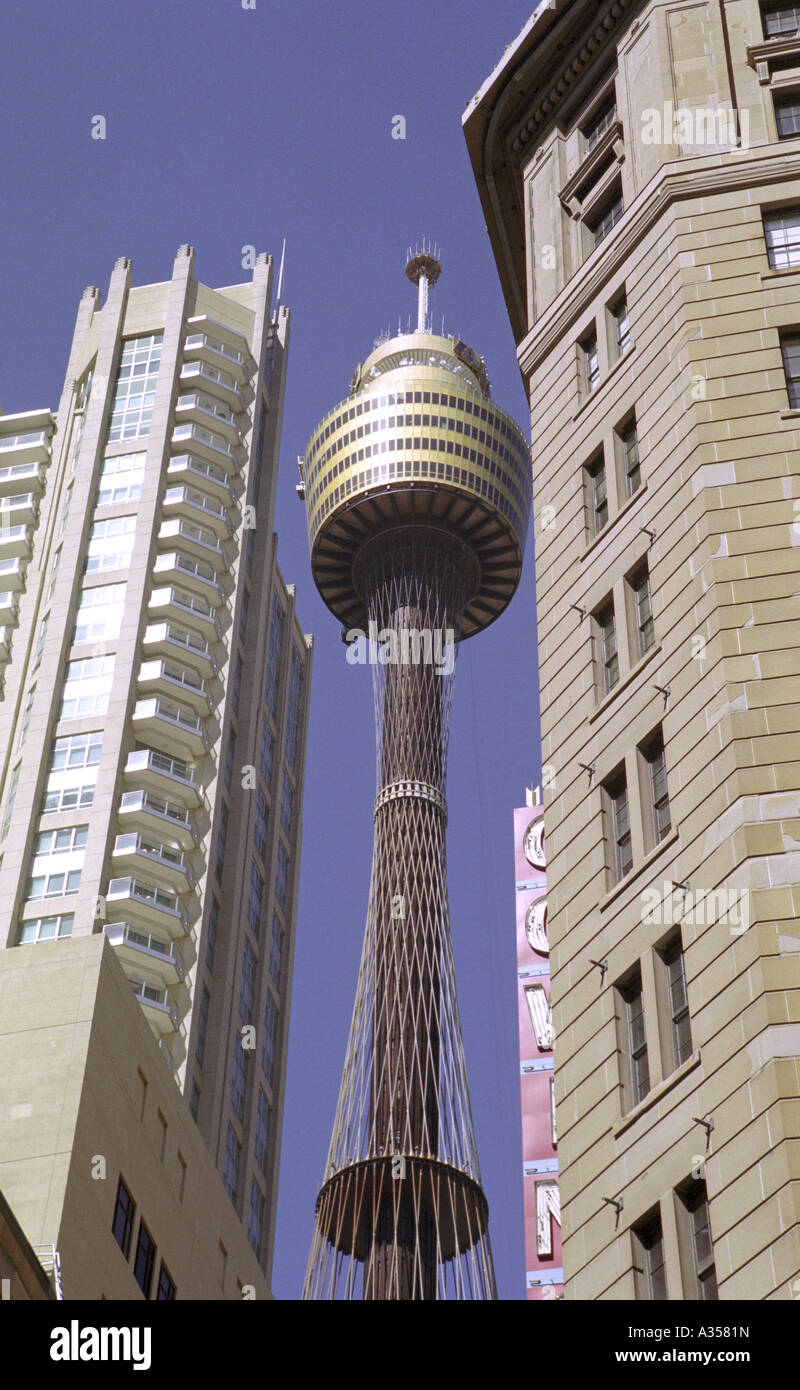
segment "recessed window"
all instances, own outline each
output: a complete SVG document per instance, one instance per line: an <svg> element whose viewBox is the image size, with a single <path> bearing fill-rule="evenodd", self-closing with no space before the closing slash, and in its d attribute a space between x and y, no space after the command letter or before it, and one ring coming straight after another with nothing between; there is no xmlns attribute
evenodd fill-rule
<svg viewBox="0 0 800 1390"><path fill-rule="evenodd" d="M775 101L775 115L778 135L778 139L788 139L795 138L800 132L800 95L793 94L785 98Z"/></svg>
<svg viewBox="0 0 800 1390"><path fill-rule="evenodd" d="M241 1146L229 1124L227 1131L223 1173L223 1184L232 1202L236 1206L238 1193Z"/></svg>
<svg viewBox="0 0 800 1390"><path fill-rule="evenodd" d="M635 416L631 416L629 420L616 431L623 481L625 498L632 496L639 488L642 482L641 473L638 436Z"/></svg>
<svg viewBox="0 0 800 1390"><path fill-rule="evenodd" d="M649 838L651 846L658 845L671 830L671 815L667 784L667 773L663 741L660 732L646 745L642 747L641 752L646 766L650 807L652 820L652 834Z"/></svg>
<svg viewBox="0 0 800 1390"><path fill-rule="evenodd" d="M638 968L618 990L623 1010L623 1053L629 1075L629 1087L631 1104L635 1106L646 1096L650 1088L649 1064L647 1047L641 972Z"/></svg>
<svg viewBox="0 0 800 1390"><path fill-rule="evenodd" d="M603 455L601 454L586 467L586 479L588 499L589 519L589 529L592 536L598 535L608 522L608 507L607 484L605 466Z"/></svg>
<svg viewBox="0 0 800 1390"><path fill-rule="evenodd" d="M800 266L800 207L794 207L772 212L765 212L763 217L765 241L767 250L769 266L774 269L787 269Z"/></svg>
<svg viewBox="0 0 800 1390"><path fill-rule="evenodd" d="M667 1295L663 1234L660 1216L657 1211L640 1224L632 1229L633 1240L634 1268L636 1296L636 1300L666 1301Z"/></svg>
<svg viewBox="0 0 800 1390"><path fill-rule="evenodd" d="M599 377L599 364L598 345L596 333L593 331L580 341L579 346L582 374L582 388L585 394L590 394L596 387Z"/></svg>
<svg viewBox="0 0 800 1390"><path fill-rule="evenodd" d="M781 348L789 405L792 409L800 409L800 335L782 338Z"/></svg>
<svg viewBox="0 0 800 1390"><path fill-rule="evenodd" d="M669 1031L669 1044L673 1069L678 1067L692 1055L692 1042L685 969L685 962L680 933L678 931L658 953L661 964L659 984Z"/></svg>
<svg viewBox="0 0 800 1390"><path fill-rule="evenodd" d="M614 610L613 603L609 602L594 615L595 633L597 644L598 669L600 676L600 686L603 694L609 693L619 681L619 664Z"/></svg>
<svg viewBox="0 0 800 1390"><path fill-rule="evenodd" d="M621 188L617 187L611 196L604 204L601 210L587 218L587 225L592 237L594 247L598 246L605 238L624 214L624 203Z"/></svg>
<svg viewBox="0 0 800 1390"><path fill-rule="evenodd" d="M149 1298L153 1274L156 1252L155 1242L143 1221L140 1221L133 1271L135 1279L142 1291L145 1298Z"/></svg>
<svg viewBox="0 0 800 1390"><path fill-rule="evenodd" d="M261 1247L263 1236L265 1205L265 1199L255 1179L251 1178L251 1183L248 1228L248 1240L257 1258L260 1258Z"/></svg>
<svg viewBox="0 0 800 1390"><path fill-rule="evenodd" d="M610 311L612 323L614 348L616 358L620 358L629 350L631 343L630 325L626 297L622 296L612 307Z"/></svg>
<svg viewBox="0 0 800 1390"><path fill-rule="evenodd" d="M20 924L17 941L17 945L30 944L42 941L67 938L71 937L74 923L74 913L69 913L52 916L42 917L26 920Z"/></svg>
<svg viewBox="0 0 800 1390"><path fill-rule="evenodd" d="M639 659L643 657L655 642L649 571L645 563L630 577L629 584L632 601L634 626Z"/></svg>
<svg viewBox="0 0 800 1390"><path fill-rule="evenodd" d="M616 120L617 112L615 95L613 95L594 111L582 128L582 133L584 141L584 149L586 153L590 152Z"/></svg>
<svg viewBox="0 0 800 1390"><path fill-rule="evenodd" d="M132 1229L135 1211L135 1203L123 1179L119 1177L114 1214L112 1222L112 1232L126 1259L129 1257Z"/></svg>
<svg viewBox="0 0 800 1390"><path fill-rule="evenodd" d="M203 984L198 1014L195 1055L197 1060L201 1066L203 1065L208 1022L208 1018L210 1002L210 996L208 988Z"/></svg>
<svg viewBox="0 0 800 1390"><path fill-rule="evenodd" d="M762 14L764 36L768 38L784 35L795 35L800 29L800 6L792 4L765 5Z"/></svg>
<svg viewBox="0 0 800 1390"><path fill-rule="evenodd" d="M615 881L621 880L629 871L632 866L633 858L629 808L628 790L624 771L605 785L605 807L611 832L612 866Z"/></svg>
<svg viewBox="0 0 800 1390"><path fill-rule="evenodd" d="M701 1181L695 1181L677 1192L679 1207L679 1236L683 1266L691 1268L692 1278L685 1281L689 1286L686 1292L686 1298L702 1301L715 1301L719 1299L715 1268L706 1185Z"/></svg>
<svg viewBox="0 0 800 1390"><path fill-rule="evenodd" d="M176 1285L163 1261L162 1262L160 1268L156 1293L156 1301L173 1301L176 1297Z"/></svg>

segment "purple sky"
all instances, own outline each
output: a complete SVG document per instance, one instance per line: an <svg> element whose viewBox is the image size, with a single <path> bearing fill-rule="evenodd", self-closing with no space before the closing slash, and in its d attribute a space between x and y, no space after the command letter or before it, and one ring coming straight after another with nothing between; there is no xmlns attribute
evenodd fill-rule
<svg viewBox="0 0 800 1390"><path fill-rule="evenodd" d="M0 128L3 132L0 306L0 406L7 413L58 403L77 302L87 283L105 288L116 257L132 257L135 285L168 279L178 245L195 245L197 278L212 286L242 281L241 247L252 244L277 256L287 237L285 298L293 317L276 521L283 577L297 586L299 618L315 640L300 899L274 1277L277 1298L298 1297L310 1241L315 1197L326 1157L354 995L367 900L375 787L371 672L346 663L338 625L316 594L310 577L303 509L295 497L296 460L318 418L345 395L354 366L368 354L378 333L415 310L415 297L403 274L405 248L426 232L440 244L444 272L433 297L433 314L485 356L497 401L526 426L525 400L505 310L460 127L461 112L533 10L532 0L408 0L404 3L266 3L244 11L240 0L30 1L4 8ZM459 660L450 751L448 861L454 948L471 1095L501 1298L524 1298L515 956L512 813L540 768L531 542L522 584L510 609L492 629L465 644ZM107 140L91 139L91 118L106 116ZM406 141L391 139L392 116L406 116Z"/></svg>

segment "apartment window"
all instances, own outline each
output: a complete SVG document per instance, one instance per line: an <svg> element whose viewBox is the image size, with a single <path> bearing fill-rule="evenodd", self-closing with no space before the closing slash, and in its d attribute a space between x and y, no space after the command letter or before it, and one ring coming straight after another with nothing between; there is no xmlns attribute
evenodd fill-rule
<svg viewBox="0 0 800 1390"><path fill-rule="evenodd" d="M103 737L102 731L88 733L65 736L55 738L50 763L50 772L54 773L66 770L98 765Z"/></svg>
<svg viewBox="0 0 800 1390"><path fill-rule="evenodd" d="M80 825L61 830L53 830L39 833L34 839L33 857L36 858L71 852L85 848L88 832L88 825Z"/></svg>
<svg viewBox="0 0 800 1390"><path fill-rule="evenodd" d="M264 696L266 706L275 719L277 711L277 702L280 674L280 669L286 614L275 591L272 598L265 681Z"/></svg>
<svg viewBox="0 0 800 1390"><path fill-rule="evenodd" d="M666 1014L668 1018L672 1064L675 1069L689 1058L692 1052L692 1041L686 982L684 953L679 932L659 952L661 967L660 973Z"/></svg>
<svg viewBox="0 0 800 1390"><path fill-rule="evenodd" d="M112 1232L126 1259L129 1257L132 1231L135 1209L135 1203L124 1181L120 1175L116 1196L114 1213L112 1221Z"/></svg>
<svg viewBox="0 0 800 1390"><path fill-rule="evenodd" d="M633 613L639 659L653 646L655 641L649 572L645 564L631 578L629 582L633 603Z"/></svg>
<svg viewBox="0 0 800 1390"><path fill-rule="evenodd" d="M161 1130L160 1161L164 1163L168 1126L167 1121L160 1110L158 1112L158 1119Z"/></svg>
<svg viewBox="0 0 800 1390"><path fill-rule="evenodd" d="M604 694L610 692L619 681L619 664L615 620L613 603L609 603L595 615L596 640L598 645L599 669L601 673L602 689Z"/></svg>
<svg viewBox="0 0 800 1390"><path fill-rule="evenodd" d="M232 1202L236 1206L238 1193L241 1146L229 1124L227 1130L223 1172L223 1184Z"/></svg>
<svg viewBox="0 0 800 1390"><path fill-rule="evenodd" d="M638 437L635 416L631 419L617 431L618 445L621 458L624 483L624 489L626 497L632 496L641 486L641 474Z"/></svg>
<svg viewBox="0 0 800 1390"><path fill-rule="evenodd" d="M251 1178L249 1217L248 1222L248 1240L257 1258L260 1258L260 1254L263 1235L263 1229L265 1206L265 1199L255 1178Z"/></svg>
<svg viewBox="0 0 800 1390"><path fill-rule="evenodd" d="M71 937L74 923L74 913L62 914L25 920L19 927L17 939L17 945L30 944L41 941L67 938Z"/></svg>
<svg viewBox="0 0 800 1390"><path fill-rule="evenodd" d="M238 714L240 700L243 666L241 655L238 652L235 659L232 683L231 703L234 714Z"/></svg>
<svg viewBox="0 0 800 1390"><path fill-rule="evenodd" d="M173 1301L176 1297L176 1285L163 1261L161 1262L156 1292L156 1301Z"/></svg>
<svg viewBox="0 0 800 1390"><path fill-rule="evenodd" d="M2 825L0 829L0 843L6 838L12 821L21 768L21 761L15 768L11 777L3 815Z"/></svg>
<svg viewBox="0 0 800 1390"><path fill-rule="evenodd" d="M76 869L65 872L31 876L27 881L25 897L26 901L35 901L43 899L72 895L78 893L80 885L81 869Z"/></svg>
<svg viewBox="0 0 800 1390"><path fill-rule="evenodd" d="M133 1269L134 1276L145 1298L149 1299L156 1253L156 1246L150 1233L142 1220L140 1220L136 1251Z"/></svg>
<svg viewBox="0 0 800 1390"><path fill-rule="evenodd" d="M624 204L621 189L618 188L600 212L587 220L587 225L592 236L593 244L595 248L601 243L624 214Z"/></svg>
<svg viewBox="0 0 800 1390"><path fill-rule="evenodd" d="M597 536L607 524L609 512L608 508L607 485L604 459L602 453L586 467L586 478L590 524L591 536Z"/></svg>
<svg viewBox="0 0 800 1390"><path fill-rule="evenodd" d="M627 784L623 772L607 784L604 790L606 807L611 830L615 879L619 881L626 875L632 866L633 861Z"/></svg>
<svg viewBox="0 0 800 1390"><path fill-rule="evenodd" d="M219 904L217 899L212 895L206 930L206 946L205 959L208 969L213 971L219 918Z"/></svg>
<svg viewBox="0 0 800 1390"><path fill-rule="evenodd" d="M671 828L671 817L667 783L667 773L663 741L660 733L647 745L642 747L641 751L647 770L649 800L652 816L652 844L655 845L665 838Z"/></svg>
<svg viewBox="0 0 800 1390"><path fill-rule="evenodd" d="M230 728L226 745L224 768L223 769L223 778L227 789L230 793L232 787L233 774L234 768L236 736L234 730Z"/></svg>
<svg viewBox="0 0 800 1390"><path fill-rule="evenodd" d="M220 807L220 813L217 834L217 849L215 867L215 876L221 884L223 874L229 819L229 812L227 804L222 800Z"/></svg>
<svg viewBox="0 0 800 1390"><path fill-rule="evenodd" d="M280 991L284 951L285 933L276 914L273 914L269 963L269 971L277 990Z"/></svg>
<svg viewBox="0 0 800 1390"><path fill-rule="evenodd" d="M254 554L255 536L255 532L254 528L248 528L245 543L245 566L248 576L252 576Z"/></svg>
<svg viewBox="0 0 800 1390"><path fill-rule="evenodd" d="M259 422L256 445L253 455L253 466L251 498L253 506L258 505L263 462L263 449L267 411L262 401L259 417Z"/></svg>
<svg viewBox="0 0 800 1390"><path fill-rule="evenodd" d="M287 909L289 867L289 859L280 841L277 848L276 863L275 892L278 903L284 913Z"/></svg>
<svg viewBox="0 0 800 1390"><path fill-rule="evenodd" d="M637 1300L663 1301L667 1299L666 1276L663 1235L660 1215L657 1211L633 1229L635 1287Z"/></svg>
<svg viewBox="0 0 800 1390"><path fill-rule="evenodd" d="M678 1191L679 1240L681 1247L682 1265L691 1269L692 1278L685 1282L691 1291L685 1296L702 1301L716 1301L719 1297L715 1268L706 1185L703 1181L696 1181Z"/></svg>
<svg viewBox="0 0 800 1390"><path fill-rule="evenodd" d="M255 1158L262 1172L266 1175L267 1171L267 1166L271 1111L269 1103L263 1090L259 1087L254 1140L254 1152Z"/></svg>
<svg viewBox="0 0 800 1390"><path fill-rule="evenodd" d="M800 207L795 207L763 214L764 230L769 266L774 269L785 269L800 266Z"/></svg>
<svg viewBox="0 0 800 1390"><path fill-rule="evenodd" d="M80 718L95 714L101 714L107 711L109 695L113 681L114 655L68 661L61 705L58 719Z"/></svg>
<svg viewBox="0 0 800 1390"><path fill-rule="evenodd" d="M763 28L764 36L768 38L783 35L795 35L800 29L800 6L790 4L766 5L762 10Z"/></svg>
<svg viewBox="0 0 800 1390"><path fill-rule="evenodd" d="M268 824L268 811L266 799L260 789L257 792L253 835L254 845L262 860L266 861L266 855Z"/></svg>
<svg viewBox="0 0 800 1390"><path fill-rule="evenodd" d="M124 342L116 381L108 435L109 442L141 438L149 434L161 353L163 333L129 339Z"/></svg>
<svg viewBox="0 0 800 1390"><path fill-rule="evenodd" d="M250 593L245 585L242 594L240 611L239 632L240 639L243 645L245 644L250 600Z"/></svg>
<svg viewBox="0 0 800 1390"><path fill-rule="evenodd" d="M624 296L611 307L611 317L612 321L614 349L616 358L620 358L629 350L631 343L629 317L626 297Z"/></svg>
<svg viewBox="0 0 800 1390"><path fill-rule="evenodd" d="M31 674L36 671L41 661L43 653L49 622L49 613L42 620L40 625L38 638L31 666Z"/></svg>
<svg viewBox="0 0 800 1390"><path fill-rule="evenodd" d="M300 717L303 698L304 670L302 659L296 647L292 646L291 652L285 740L286 757L290 767L296 772L300 744L301 724Z"/></svg>
<svg viewBox="0 0 800 1390"><path fill-rule="evenodd" d="M587 154L600 140L603 135L617 119L617 112L615 96L612 96L595 111L584 125L582 131L584 142L584 150Z"/></svg>
<svg viewBox="0 0 800 1390"><path fill-rule="evenodd" d="M33 707L35 701L36 687L35 685L28 690L20 722L20 729L18 741L18 748L21 748L25 742L32 715Z"/></svg>
<svg viewBox="0 0 800 1390"><path fill-rule="evenodd" d="M635 1106L646 1096L650 1088L649 1064L646 1037L641 973L639 969L618 989L623 1012L623 1056L628 1076L631 1106Z"/></svg>
<svg viewBox="0 0 800 1390"><path fill-rule="evenodd" d="M277 1029L278 1023L278 1010L272 996L268 994L266 1003L264 1019L264 1038L261 1059L263 1070L268 1080L272 1083L276 1052Z"/></svg>
<svg viewBox="0 0 800 1390"><path fill-rule="evenodd" d="M266 717L262 716L262 728L260 752L260 772L268 789L271 784L274 762L274 755L275 741Z"/></svg>
<svg viewBox="0 0 800 1390"><path fill-rule="evenodd" d="M203 984L198 1016L195 1053L198 1064L203 1065L207 1031L210 1000L210 995L207 987Z"/></svg>
<svg viewBox="0 0 800 1390"><path fill-rule="evenodd" d="M587 395L592 393L596 386L599 378L599 364L598 345L596 333L592 332L581 340L579 346L581 357L583 392Z"/></svg>
<svg viewBox="0 0 800 1390"><path fill-rule="evenodd" d="M123 516L95 522L91 527L89 541L87 548L85 569L87 574L118 568L127 568L130 563L133 551L136 516Z"/></svg>
<svg viewBox="0 0 800 1390"><path fill-rule="evenodd" d="M200 1098L200 1090L196 1081L193 1078L191 1088L189 1104L190 1112L197 1123L198 1118Z"/></svg>
<svg viewBox="0 0 800 1390"><path fill-rule="evenodd" d="M775 102L775 113L778 137L780 139L788 139L795 138L800 132L800 95L794 93Z"/></svg>
<svg viewBox="0 0 800 1390"><path fill-rule="evenodd" d="M264 882L254 862L251 861L248 895L247 917L250 928L256 938L259 936L263 898Z"/></svg>
<svg viewBox="0 0 800 1390"><path fill-rule="evenodd" d="M234 1041L234 1048L232 1068L231 1103L234 1111L240 1120L244 1120L247 1081L248 1063L249 1059L243 1048L240 1036L237 1034Z"/></svg>
<svg viewBox="0 0 800 1390"><path fill-rule="evenodd" d="M294 790L288 772L284 768L281 804L281 825L287 838L291 838L294 810Z"/></svg>
<svg viewBox="0 0 800 1390"><path fill-rule="evenodd" d="M100 585L82 590L79 599L73 643L96 642L115 639L119 636L124 608L126 589L126 583L108 585Z"/></svg>
<svg viewBox="0 0 800 1390"><path fill-rule="evenodd" d="M781 343L781 347L784 371L790 409L800 409L800 337L785 337Z"/></svg>
<svg viewBox="0 0 800 1390"><path fill-rule="evenodd" d="M254 953L247 938L244 943L240 982L239 1011L243 1023L247 1024L252 1021L255 992L257 965Z"/></svg>
<svg viewBox="0 0 800 1390"><path fill-rule="evenodd" d="M96 502L96 506L103 506L135 502L140 499L145 469L146 451L127 453L105 458L102 465Z"/></svg>

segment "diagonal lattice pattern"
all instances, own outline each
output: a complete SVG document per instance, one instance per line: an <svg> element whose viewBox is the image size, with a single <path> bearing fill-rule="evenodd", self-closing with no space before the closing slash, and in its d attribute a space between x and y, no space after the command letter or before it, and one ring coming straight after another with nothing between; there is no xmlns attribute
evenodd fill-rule
<svg viewBox="0 0 800 1390"><path fill-rule="evenodd" d="M365 548L357 574L383 658L374 666L378 773L373 864L365 937L345 1066L304 1291L305 1298L427 1299L495 1297L495 1286L487 1226L488 1210L481 1186L457 1004L447 901L444 786L455 659L463 612L476 580L468 551L452 539L406 527Z"/></svg>

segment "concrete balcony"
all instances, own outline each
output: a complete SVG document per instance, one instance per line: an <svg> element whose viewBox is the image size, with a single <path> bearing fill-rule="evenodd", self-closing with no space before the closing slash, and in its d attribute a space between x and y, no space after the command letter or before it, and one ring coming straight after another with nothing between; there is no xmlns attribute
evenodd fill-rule
<svg viewBox="0 0 800 1390"><path fill-rule="evenodd" d="M176 517L162 521L158 534L159 544L178 547L179 551L211 566L214 571L220 572L229 568L227 550L218 536L206 526L199 526L195 522Z"/></svg>
<svg viewBox="0 0 800 1390"><path fill-rule="evenodd" d="M134 970L138 967L152 971L159 979L163 987L168 988L178 986L184 981L188 967L182 951L175 942L165 940L152 933L138 930L127 921L104 924L104 933L116 948L124 968Z"/></svg>
<svg viewBox="0 0 800 1390"><path fill-rule="evenodd" d="M9 496L25 491L34 491L38 497L42 493L44 486L44 470L41 462L34 461L8 465L0 463L0 497Z"/></svg>
<svg viewBox="0 0 800 1390"><path fill-rule="evenodd" d="M106 894L106 901L110 911L124 911L125 917L134 927L159 930L166 933L171 939L179 939L189 932L189 917L177 894L167 891L151 881L132 877L121 877L110 880Z"/></svg>
<svg viewBox="0 0 800 1390"><path fill-rule="evenodd" d="M147 833L133 831L117 835L110 855L117 873L145 874L151 882L177 894L185 893L195 886L196 881L185 852L164 843Z"/></svg>
<svg viewBox="0 0 800 1390"><path fill-rule="evenodd" d="M195 391L178 397L175 408L175 420L181 423L192 421L214 432L218 433L232 445L237 447L241 442L241 434L233 412L228 405L208 393L201 391Z"/></svg>
<svg viewBox="0 0 800 1390"><path fill-rule="evenodd" d="M14 592L0 590L0 624L7 628L15 628L18 624L18 598Z"/></svg>
<svg viewBox="0 0 800 1390"><path fill-rule="evenodd" d="M218 607L225 601L222 589L216 578L214 569L205 561L199 561L178 551L167 551L156 556L152 573L162 579L170 580L178 587L189 590L204 599L213 609Z"/></svg>
<svg viewBox="0 0 800 1390"><path fill-rule="evenodd" d="M0 559L18 557L29 560L31 551L29 529L27 525L0 525ZM0 521L4 519L4 514L0 509Z"/></svg>
<svg viewBox="0 0 800 1390"><path fill-rule="evenodd" d="M4 461L13 454L15 465L30 464L40 464L49 462L51 454L51 437L49 431L36 430L13 434L0 434L0 460ZM0 417L0 428L2 428L2 417Z"/></svg>
<svg viewBox="0 0 800 1390"><path fill-rule="evenodd" d="M21 557L17 557L10 559L0 559L0 592L19 592L25 588L25 582L26 560Z"/></svg>
<svg viewBox="0 0 800 1390"><path fill-rule="evenodd" d="M243 404L237 378L229 369L219 367L209 360L199 357L195 360L185 361L180 372L181 385L187 387L197 387L218 397L227 405L235 415L243 412Z"/></svg>
<svg viewBox="0 0 800 1390"><path fill-rule="evenodd" d="M191 319L186 326L190 328L184 343L184 362L203 361L232 375L238 383L244 383L255 369L244 339L232 334L227 330L220 329L205 315L196 317L194 326Z"/></svg>
<svg viewBox="0 0 800 1390"><path fill-rule="evenodd" d="M13 636L12 631L9 627L0 627L0 662L6 662L10 659L11 653Z"/></svg>
<svg viewBox="0 0 800 1390"><path fill-rule="evenodd" d="M28 526L36 522L39 506L39 500L36 494L29 491L9 495L3 498L0 504L0 523L11 526Z"/></svg>
<svg viewBox="0 0 800 1390"><path fill-rule="evenodd" d="M202 757L208 752L209 746L208 738L202 719L190 710L162 697L137 700L132 717L132 725L137 738L147 742L167 753L185 754L190 758Z"/></svg>
<svg viewBox="0 0 800 1390"><path fill-rule="evenodd" d="M169 996L166 989L129 975L127 978L151 1025L158 1034L165 1035L177 1032L180 1025L180 1016L177 1006Z"/></svg>
<svg viewBox="0 0 800 1390"><path fill-rule="evenodd" d="M208 816L210 811L208 799L193 770L187 761L151 748L135 749L128 756L124 769L126 785L136 790L144 790L169 799L176 797L192 809L201 809Z"/></svg>
<svg viewBox="0 0 800 1390"><path fill-rule="evenodd" d="M167 467L168 478L195 485L216 498L226 507L232 506L234 502L233 493L228 483L225 471L216 465L205 461L191 454L180 454L171 458Z"/></svg>
<svg viewBox="0 0 800 1390"><path fill-rule="evenodd" d="M206 681L194 670L171 661L156 660L143 663L139 670L137 681L140 693L162 695L169 701L179 700L183 707L191 708L201 719L211 714L212 702Z"/></svg>
<svg viewBox="0 0 800 1390"><path fill-rule="evenodd" d="M185 660L191 662L192 667L197 669L202 676L210 678L217 674L218 664L208 640L178 623L165 622L150 625L146 628L143 639L144 652L147 656L162 655L181 662Z"/></svg>
<svg viewBox="0 0 800 1390"><path fill-rule="evenodd" d="M148 611L155 616L176 620L178 624L189 622L198 628L208 642L219 642L222 637L222 628L214 614L212 607L205 598L182 588L159 587L152 589L148 604Z"/></svg>
<svg viewBox="0 0 800 1390"><path fill-rule="evenodd" d="M143 790L123 792L117 812L120 825L150 832L157 837L166 833L176 840L182 849L190 852L200 847L201 839L189 809L179 803Z"/></svg>
<svg viewBox="0 0 800 1390"><path fill-rule="evenodd" d="M210 430L197 423L176 423L170 440L182 451L186 449L199 455L202 459L223 468L228 476L237 473L241 467L242 451L231 443L217 430Z"/></svg>
<svg viewBox="0 0 800 1390"><path fill-rule="evenodd" d="M195 487L186 485L178 485L166 489L163 501L163 513L165 518L171 518L176 515L195 523L211 531L222 541L230 538L232 530L225 507L219 499Z"/></svg>

